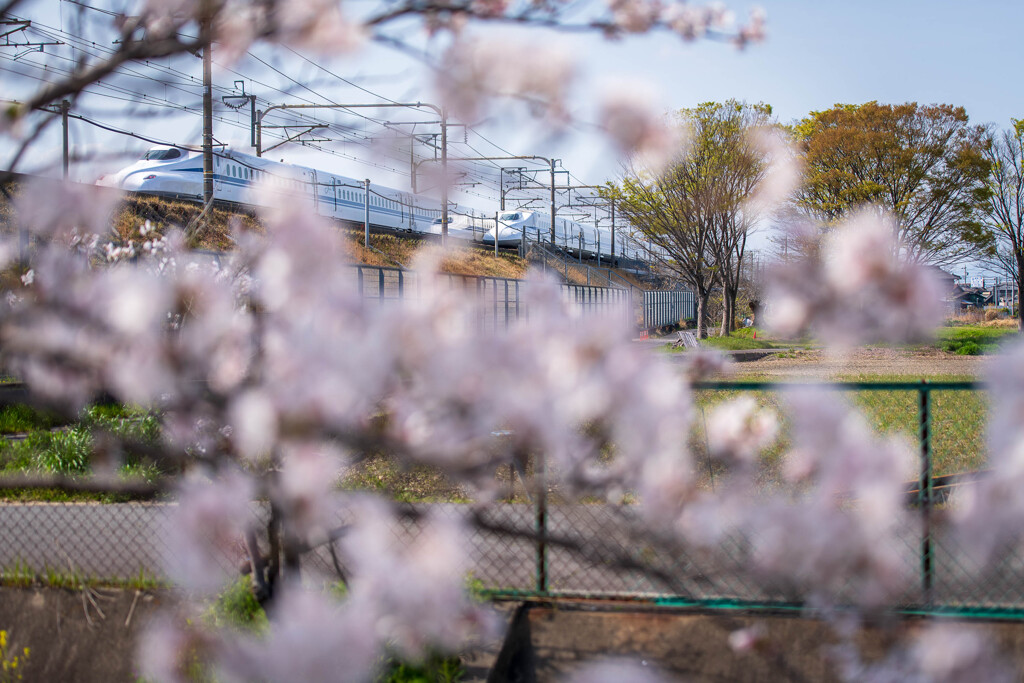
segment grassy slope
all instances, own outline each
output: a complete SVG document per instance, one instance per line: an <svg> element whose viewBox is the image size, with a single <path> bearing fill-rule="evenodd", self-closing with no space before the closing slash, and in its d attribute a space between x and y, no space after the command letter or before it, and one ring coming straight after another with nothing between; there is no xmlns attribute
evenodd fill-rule
<svg viewBox="0 0 1024 683"><path fill-rule="evenodd" d="M199 214L199 206L185 202L173 202L150 197L132 197L127 200L115 216L114 232L118 240L144 241L138 230L148 219L159 235L173 226L181 227L194 224ZM363 231L356 229L343 229L347 248L354 262L371 265L411 267L424 250L436 245L436 241L413 236L408 237L382 234L371 234L369 250L363 246ZM466 248L448 252L440 259L439 268L441 272L511 278L525 277L527 263L515 256L504 253L496 257L484 251ZM229 250L234 246L229 234L235 229L263 232L264 227L261 221L253 215L214 210L209 217L208 227L193 231L190 241L193 247L216 250Z"/></svg>

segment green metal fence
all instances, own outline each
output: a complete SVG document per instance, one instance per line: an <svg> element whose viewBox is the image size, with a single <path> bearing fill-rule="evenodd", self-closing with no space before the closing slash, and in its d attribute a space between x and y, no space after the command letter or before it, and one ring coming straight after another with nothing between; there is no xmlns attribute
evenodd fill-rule
<svg viewBox="0 0 1024 683"><path fill-rule="evenodd" d="M750 570L756 543L765 541L729 531L701 544L679 540L679 535L654 529L629 498L619 505L570 495L542 460L520 464L516 477L524 483L514 501L475 506L456 494L449 501L413 504L392 530L397 546L416 541L422 530L422 520L437 514L468 521L470 563L474 584L496 597L549 600L563 597L644 601L652 605L803 609L808 595L798 575L785 583ZM842 393L877 433L900 436L909 441L917 461L907 464L908 525L897 537L891 552L908 581L893 605L901 611L1024 618L1024 554L1012 546L983 569L949 532L943 516L957 502L946 497L949 490L985 476L987 393L974 382L847 382L813 386ZM176 503L40 504L9 499L0 506L0 575L20 566L39 573L55 567L97 577L161 576L172 522L168 513ZM701 486L709 490L720 484L721 467L707 453L706 417L719 403L741 395L753 396L764 406L782 406L785 394L808 384L756 382L705 382L694 385L696 414L689 447ZM781 430L777 441L761 455L758 484L769 489L777 483L789 441L785 411L780 410ZM847 567L830 598L836 603L855 603L858 575ZM333 574L335 565L329 549L319 548L302 561L311 569ZM238 567L240 557L225 555L225 567Z"/></svg>
<svg viewBox="0 0 1024 683"><path fill-rule="evenodd" d="M786 392L813 387L842 393L877 433L904 437L912 445L917 461L907 473L907 503L916 522L900 532L895 551L911 579L893 607L910 613L939 613L1018 618L1024 616L1024 556L1011 547L985 572L958 546L939 519L952 503L947 497L950 490L985 477L987 395L980 384L966 381L900 382L845 382L825 384L757 382L701 382L694 385L698 413L689 447L708 487L716 486L716 466L706 451L706 415L718 403L742 395L753 395L761 405L778 406ZM645 537L636 506L568 501L544 484L542 463L534 487L532 529L521 529L519 551L528 550L522 539L532 537L533 574L528 585L522 572L517 585L488 580L485 562L482 580L496 597L553 599L568 598L639 600L658 605L790 609L804 609L806 596L796 578L791 586L769 581L749 569L752 539L726 534L713 549L689 545L666 537ZM763 486L771 487L789 443L784 412L780 411L783 427L776 444L762 454ZM849 585L830 597L836 602L855 602L857 576L849 576Z"/></svg>

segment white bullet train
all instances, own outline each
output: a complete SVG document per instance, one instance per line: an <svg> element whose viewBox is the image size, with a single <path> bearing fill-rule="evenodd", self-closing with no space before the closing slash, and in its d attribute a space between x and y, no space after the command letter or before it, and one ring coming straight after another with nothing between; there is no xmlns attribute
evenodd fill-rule
<svg viewBox="0 0 1024 683"><path fill-rule="evenodd" d="M362 224L367 193L362 181L317 170L258 157L225 147L214 154L214 199L243 206L267 206L304 196L320 215ZM134 164L99 179L98 184L141 193L200 201L203 194L203 156L200 150L173 146L159 146L151 149ZM516 246L525 240L550 244L550 216L523 210L501 212L496 219L456 208L449 210L448 236L493 245L496 237L500 246ZM431 234L441 234L441 212L437 200L377 185L370 185L370 225L404 231ZM610 231L560 218L556 222L555 245L566 251L587 257L609 258L613 252ZM621 233L616 235L615 258L644 261L644 249Z"/></svg>
<svg viewBox="0 0 1024 683"><path fill-rule="evenodd" d="M214 198L219 201L249 206L267 206L304 196L321 215L354 222L363 222L366 190L362 181L317 170L278 162L225 148L214 155ZM102 177L99 184L142 193L201 201L203 193L203 156L200 151L179 147L162 147L151 148L140 160L116 173ZM427 198L371 184L369 195L371 225L415 232L431 233L433 223L441 214L437 203Z"/></svg>
<svg viewBox="0 0 1024 683"><path fill-rule="evenodd" d="M618 257L639 259L641 248L621 232L615 235L614 253L612 247L612 236L609 230L556 217L554 229L554 244L564 251L589 257L600 255L602 259L610 258L613 253ZM551 215L532 211L516 210L503 212L498 215L498 225L484 236L483 243L493 245L496 237L500 246L514 246L520 244L523 240L551 244Z"/></svg>

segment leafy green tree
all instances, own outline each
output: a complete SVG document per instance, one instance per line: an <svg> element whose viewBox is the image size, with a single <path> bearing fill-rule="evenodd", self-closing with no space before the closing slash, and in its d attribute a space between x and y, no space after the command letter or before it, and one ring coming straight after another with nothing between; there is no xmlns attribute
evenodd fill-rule
<svg viewBox="0 0 1024 683"><path fill-rule="evenodd" d="M749 133L771 123L771 108L764 104L748 104L730 100L723 103L708 102L679 112L680 123L687 129L686 143L666 170L657 174L646 168L629 168L618 185L611 185L607 193L618 200L617 207L635 229L666 254L661 265L694 290L697 303L698 337L707 337L708 302L714 286L722 286L724 304L722 334L731 332L742 272L747 239L755 218L744 209L744 203L765 175L765 156Z"/></svg>
<svg viewBox="0 0 1024 683"><path fill-rule="evenodd" d="M984 220L988 189L987 180L990 162L985 153L985 128L970 125L964 108L948 105L882 104L873 101L860 105L839 104L825 111L813 112L791 128L806 161L806 177L796 201L805 212L828 224L867 206L880 207L893 215L903 255L917 261L941 265L991 249L991 233L986 230Z"/></svg>

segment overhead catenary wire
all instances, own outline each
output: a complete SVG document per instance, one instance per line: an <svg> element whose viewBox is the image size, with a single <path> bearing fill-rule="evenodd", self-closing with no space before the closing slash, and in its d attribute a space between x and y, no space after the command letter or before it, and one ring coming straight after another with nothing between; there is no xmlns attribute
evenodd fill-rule
<svg viewBox="0 0 1024 683"><path fill-rule="evenodd" d="M117 76L157 84L191 96L201 85L200 80L182 71L163 64L157 60L147 60L119 69ZM88 94L117 101L143 100L140 105L154 106L198 116L197 108L181 104L138 88L109 82L96 84L96 89L87 90ZM43 23L38 23L33 26L45 37L58 40L67 40L69 45L94 58L108 57L117 51ZM301 141L303 145L315 150L401 175L410 175L404 167L404 160L388 156L386 149L377 151L387 159L403 162L397 167L373 161L308 141ZM347 79L289 47L289 52L322 73L383 102L395 101ZM295 79L266 60L250 51L249 56L295 86L318 100L333 103L334 99ZM339 142L367 147L370 137L364 130L329 123L326 130L342 138ZM267 90L292 97L311 104L315 101L246 74L230 65L218 63L220 68ZM462 169L468 179L487 188L500 190L500 180L474 166ZM506 154L513 155L510 151L471 127L467 127L468 132ZM387 126L386 121L352 111L352 115L375 125ZM218 122L241 129L245 124L219 115ZM72 4L113 15L118 14L75 0ZM489 199L494 199L475 189L462 189L463 194ZM214 84L218 93L230 94L237 90ZM478 156L486 156L467 140L464 144ZM529 177L528 181L540 190L547 186ZM286 137L268 132L268 137L280 140ZM64 56L50 54L60 60L76 62ZM289 123L289 118L277 118L276 123ZM270 106L270 101L260 97L258 101ZM303 121L316 121L313 117L299 117ZM50 64L35 67L54 70ZM491 162L490 167L501 168L498 164ZM147 74L145 70L151 70L157 75ZM28 76L40 80L46 80L35 76Z"/></svg>

